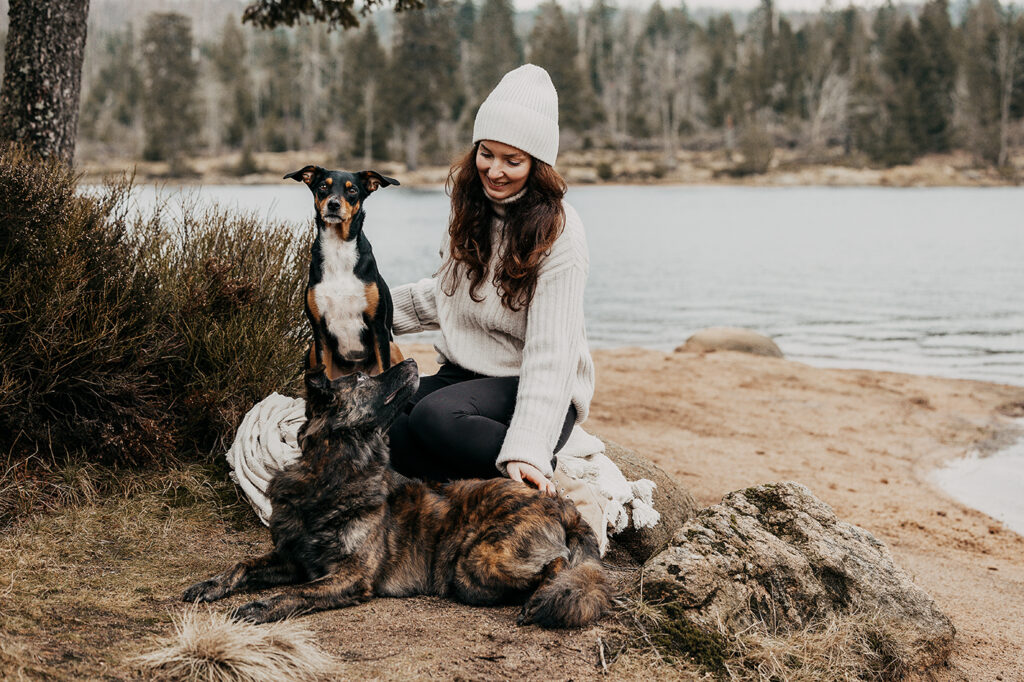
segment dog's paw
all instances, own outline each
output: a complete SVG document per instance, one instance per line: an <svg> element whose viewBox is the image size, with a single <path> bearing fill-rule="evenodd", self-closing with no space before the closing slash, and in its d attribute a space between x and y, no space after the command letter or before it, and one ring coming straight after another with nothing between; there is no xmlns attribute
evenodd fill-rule
<svg viewBox="0 0 1024 682"><path fill-rule="evenodd" d="M516 621L517 625L522 626L533 624L535 622L535 618L537 607L535 603L531 601L527 601L522 607Z"/></svg>
<svg viewBox="0 0 1024 682"><path fill-rule="evenodd" d="M272 614L271 606L269 602L265 600L258 600L240 606L234 609L230 614L232 619L259 624L268 622L275 619Z"/></svg>
<svg viewBox="0 0 1024 682"><path fill-rule="evenodd" d="M207 580L199 582L191 586L183 593L182 600L186 602L212 602L227 596L228 591L215 577Z"/></svg>

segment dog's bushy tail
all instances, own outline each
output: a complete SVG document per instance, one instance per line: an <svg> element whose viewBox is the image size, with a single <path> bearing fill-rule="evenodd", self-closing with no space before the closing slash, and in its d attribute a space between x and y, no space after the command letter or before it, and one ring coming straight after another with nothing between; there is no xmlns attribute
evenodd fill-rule
<svg viewBox="0 0 1024 682"><path fill-rule="evenodd" d="M548 628L577 628L586 626L598 620L611 608L614 597L614 587L610 577L600 561L597 540L593 531L573 507L566 507L561 518L566 531L566 543L569 558L559 557L545 566L541 584L525 604L519 619L520 624L535 623Z"/></svg>

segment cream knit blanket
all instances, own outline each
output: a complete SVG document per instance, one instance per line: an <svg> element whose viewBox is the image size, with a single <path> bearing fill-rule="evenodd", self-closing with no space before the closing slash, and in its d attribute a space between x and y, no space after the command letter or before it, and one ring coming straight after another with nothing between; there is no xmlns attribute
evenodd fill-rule
<svg viewBox="0 0 1024 682"><path fill-rule="evenodd" d="M275 392L253 407L244 417L226 457L232 470L229 476L242 488L261 521L268 526L272 508L266 494L267 487L274 473L298 458L301 453L297 440L298 431L305 421L305 401L299 398L289 398ZM603 510L608 533L613 535L629 527L630 523L637 529L653 527L660 521L660 514L653 508L653 482L647 479L630 482L604 453L604 443L577 425L558 456L559 465L568 476L588 482L596 494L608 500Z"/></svg>

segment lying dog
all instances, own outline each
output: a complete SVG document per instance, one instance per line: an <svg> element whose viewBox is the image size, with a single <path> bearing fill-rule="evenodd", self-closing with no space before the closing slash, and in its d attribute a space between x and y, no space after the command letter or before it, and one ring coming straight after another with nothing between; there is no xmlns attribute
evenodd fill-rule
<svg viewBox="0 0 1024 682"><path fill-rule="evenodd" d="M241 562L223 573L187 588L184 601L215 601L236 592L306 582L281 594L240 606L234 615L255 622L268 622L292 615L353 605L377 595L398 597L422 594L449 596L469 604L484 605L526 599L517 622L548 627L581 627L604 615L612 600L611 582L599 561L596 536L571 503L507 479L459 481L434 485L404 478L390 467L384 432L418 386L418 367L410 358L377 377L350 375L329 383L322 371L307 372L307 421L298 434L302 456L273 478L266 493L274 505L270 523L274 549L266 555Z"/></svg>
<svg viewBox="0 0 1024 682"><path fill-rule="evenodd" d="M311 260L305 300L305 312L313 331L313 342L306 358L306 370L324 364L329 379L360 371L377 375L402 359L402 354L391 340L393 310L389 289L378 271L370 244L363 231L364 213L362 206L366 198L380 186L399 185L398 181L373 171L352 172L332 171L311 165L283 176L307 184L313 194L317 231L317 235L311 250Z"/></svg>

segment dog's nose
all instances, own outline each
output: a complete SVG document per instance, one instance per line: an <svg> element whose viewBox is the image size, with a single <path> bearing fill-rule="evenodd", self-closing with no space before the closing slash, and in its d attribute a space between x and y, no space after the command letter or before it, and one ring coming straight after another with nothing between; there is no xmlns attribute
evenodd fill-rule
<svg viewBox="0 0 1024 682"><path fill-rule="evenodd" d="M340 210L341 206L340 202L336 199L332 199L328 201L327 206L328 210L332 212L336 212Z"/></svg>

